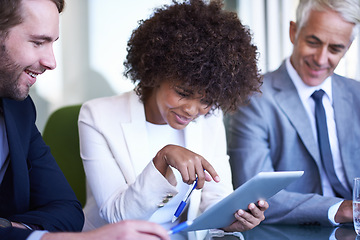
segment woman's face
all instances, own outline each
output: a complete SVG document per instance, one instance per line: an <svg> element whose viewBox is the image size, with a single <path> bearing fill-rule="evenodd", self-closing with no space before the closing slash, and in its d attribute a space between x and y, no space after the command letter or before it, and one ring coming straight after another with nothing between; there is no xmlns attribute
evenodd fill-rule
<svg viewBox="0 0 360 240"><path fill-rule="evenodd" d="M145 113L147 121L156 124L169 124L172 128L181 130L185 128L188 124L199 116L207 114L210 110L212 106L202 101L201 94L195 93L191 89L186 89L179 85L173 84L168 81L165 81L158 87L154 89L151 95L145 104Z"/></svg>

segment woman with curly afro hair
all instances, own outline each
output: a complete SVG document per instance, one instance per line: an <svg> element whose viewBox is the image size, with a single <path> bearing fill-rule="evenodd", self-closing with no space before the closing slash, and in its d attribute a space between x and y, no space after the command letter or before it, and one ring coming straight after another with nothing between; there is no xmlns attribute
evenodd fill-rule
<svg viewBox="0 0 360 240"><path fill-rule="evenodd" d="M235 13L225 11L220 1L187 0L158 8L150 18L140 22L138 28L134 30L128 43L128 54L124 64L126 68L125 74L136 84L135 90L120 95L92 100L83 105L79 117L80 148L89 188L88 199L84 210L86 215L85 230L99 227L107 223L112 223L127 219L140 219L153 221L168 227L181 221L194 219L200 213L232 192L231 173L226 150L225 130L222 119L222 112L231 112L248 99L251 94L259 91L261 81L257 66L257 48L251 43L252 39L248 29L242 25ZM228 231L245 231L258 225L264 218L264 212L268 207L267 201L258 201L257 206L253 203L249 204L247 211L241 210L234 213L234 223L224 229ZM181 216L172 223L173 216L179 204L184 198L186 193L197 178L197 190L192 192L188 205Z"/></svg>

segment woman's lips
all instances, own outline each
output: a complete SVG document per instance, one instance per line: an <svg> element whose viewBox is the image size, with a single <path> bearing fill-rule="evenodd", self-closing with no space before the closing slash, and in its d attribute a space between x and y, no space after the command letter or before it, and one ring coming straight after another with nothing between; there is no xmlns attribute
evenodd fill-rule
<svg viewBox="0 0 360 240"><path fill-rule="evenodd" d="M184 125L186 125L190 123L193 119L191 118L184 117L175 113L176 120L179 124Z"/></svg>

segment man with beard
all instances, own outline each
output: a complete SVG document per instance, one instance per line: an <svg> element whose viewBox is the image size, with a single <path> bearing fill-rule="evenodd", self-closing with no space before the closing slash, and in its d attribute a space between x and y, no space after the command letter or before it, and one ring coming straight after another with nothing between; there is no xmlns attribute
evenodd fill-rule
<svg viewBox="0 0 360 240"><path fill-rule="evenodd" d="M76 197L50 152L49 147L45 145L40 133L35 125L36 115L34 103L28 95L30 87L36 82L37 76L56 67L56 63L53 51L53 44L59 37L59 15L62 11L64 6L64 0L0 0L0 235L2 239L76 239L80 238L95 239L102 237L110 240L124 236L140 239L170 239L165 230L158 225L146 222L129 221L105 226L101 229L86 233L48 233L52 232L72 232L81 231L84 220L82 208Z"/></svg>

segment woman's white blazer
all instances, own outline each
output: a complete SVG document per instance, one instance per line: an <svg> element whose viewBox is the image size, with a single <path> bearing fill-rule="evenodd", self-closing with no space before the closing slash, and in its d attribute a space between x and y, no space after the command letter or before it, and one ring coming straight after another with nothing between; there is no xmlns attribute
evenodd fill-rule
<svg viewBox="0 0 360 240"><path fill-rule="evenodd" d="M95 99L87 102L82 106L78 120L80 140L80 149L87 180L87 202L84 210L86 218L85 229L97 228L107 223L112 223L127 219L140 219L147 220L165 202L168 196L177 194L176 188L172 185L157 171L152 162L152 157L149 153L150 140L147 134L144 106L135 92L131 91L118 96ZM211 163L221 178L220 183L206 182L202 190L196 191L192 194L187 217L192 220L200 213L232 192L231 173L226 148L226 142L225 131L222 119L222 113L218 111L211 115L200 117L186 127L184 132L186 148L201 155ZM143 166L143 171L138 173L133 166L139 164L139 159L146 159L148 164Z"/></svg>

